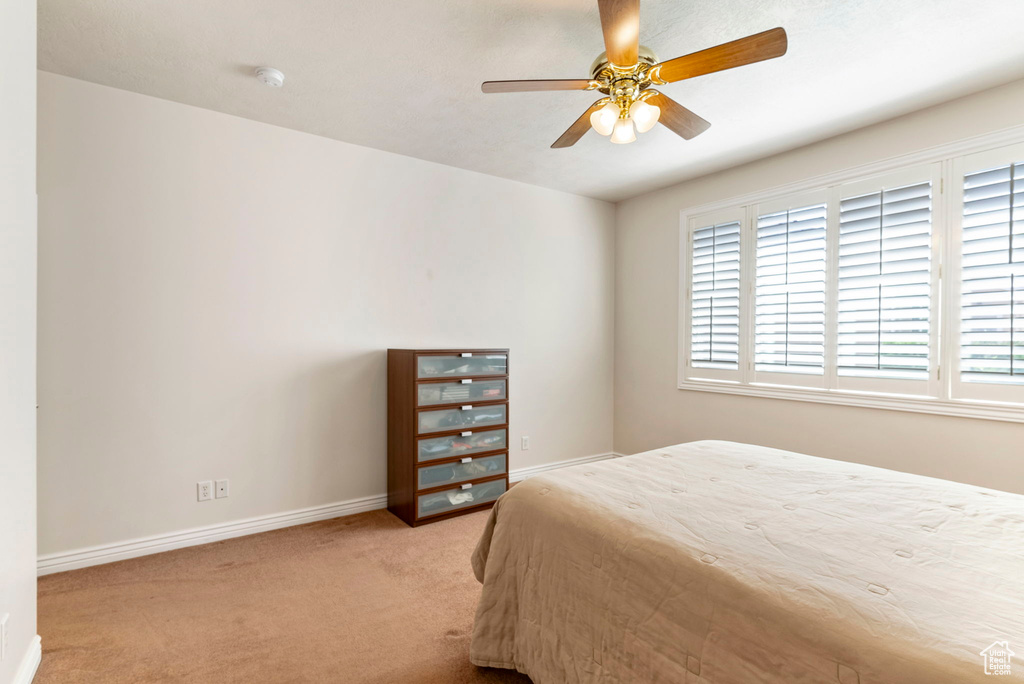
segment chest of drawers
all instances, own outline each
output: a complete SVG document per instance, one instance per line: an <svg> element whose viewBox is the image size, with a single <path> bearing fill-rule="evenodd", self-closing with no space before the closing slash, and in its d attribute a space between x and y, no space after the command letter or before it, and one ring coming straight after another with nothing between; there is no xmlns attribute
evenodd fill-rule
<svg viewBox="0 0 1024 684"><path fill-rule="evenodd" d="M508 488L508 349L422 350L388 349L388 509L412 527L487 508Z"/></svg>

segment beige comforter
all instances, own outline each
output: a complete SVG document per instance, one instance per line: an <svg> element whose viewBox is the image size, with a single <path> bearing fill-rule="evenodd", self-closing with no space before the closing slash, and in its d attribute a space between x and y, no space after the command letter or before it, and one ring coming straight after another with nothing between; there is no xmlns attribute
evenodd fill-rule
<svg viewBox="0 0 1024 684"><path fill-rule="evenodd" d="M472 637L471 658L476 665L519 669L539 684L570 682L641 682L743 684L760 682L861 684L1024 681L1024 497L946 481L748 445L709 441L680 445L533 477L514 487L496 503L472 561L483 588ZM981 652L997 641L1020 653L1009 676L986 677Z"/></svg>

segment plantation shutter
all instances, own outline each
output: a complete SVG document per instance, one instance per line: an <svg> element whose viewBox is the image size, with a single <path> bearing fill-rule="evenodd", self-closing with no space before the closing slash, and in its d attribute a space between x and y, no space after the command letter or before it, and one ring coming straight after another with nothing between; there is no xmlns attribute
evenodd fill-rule
<svg viewBox="0 0 1024 684"><path fill-rule="evenodd" d="M837 371L840 376L925 380L929 377L931 325L930 319L931 301L932 183L928 181L840 199L839 210L839 241L837 315Z"/></svg>
<svg viewBox="0 0 1024 684"><path fill-rule="evenodd" d="M961 320L960 357L961 381L976 383L1024 384L1024 162L986 169L965 175L963 191Z"/></svg>
<svg viewBox="0 0 1024 684"><path fill-rule="evenodd" d="M732 370L738 369L739 335L740 221L732 221L699 228L693 234L692 256L691 367Z"/></svg>
<svg viewBox="0 0 1024 684"><path fill-rule="evenodd" d="M822 375L824 366L826 223L826 204L822 203L760 215L757 224L756 286L755 297L755 370L771 371Z"/></svg>

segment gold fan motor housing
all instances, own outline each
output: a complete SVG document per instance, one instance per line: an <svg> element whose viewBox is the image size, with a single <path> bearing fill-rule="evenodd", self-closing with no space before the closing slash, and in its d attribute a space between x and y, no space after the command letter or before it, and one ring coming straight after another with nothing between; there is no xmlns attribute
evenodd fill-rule
<svg viewBox="0 0 1024 684"><path fill-rule="evenodd" d="M638 49L638 62L632 66L624 67L610 63L605 52L601 53L591 67L592 80L597 84L596 90L608 96L609 100L619 104L623 117L628 115L630 105L641 97L641 92L653 85L649 73L658 62L656 55L650 48L640 45Z"/></svg>

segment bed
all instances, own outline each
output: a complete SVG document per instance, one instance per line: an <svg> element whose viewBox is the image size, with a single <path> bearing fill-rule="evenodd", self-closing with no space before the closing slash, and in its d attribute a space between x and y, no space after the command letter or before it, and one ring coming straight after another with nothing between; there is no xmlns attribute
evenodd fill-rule
<svg viewBox="0 0 1024 684"><path fill-rule="evenodd" d="M471 562L482 587L471 643L471 661L479 666L518 669L538 684L639 682L741 684L766 682L851 684L987 682L985 649L993 667L1015 646L1022 656L999 681L1024 682L1024 496L865 466L743 444L705 440L535 476L515 486L495 504Z"/></svg>

